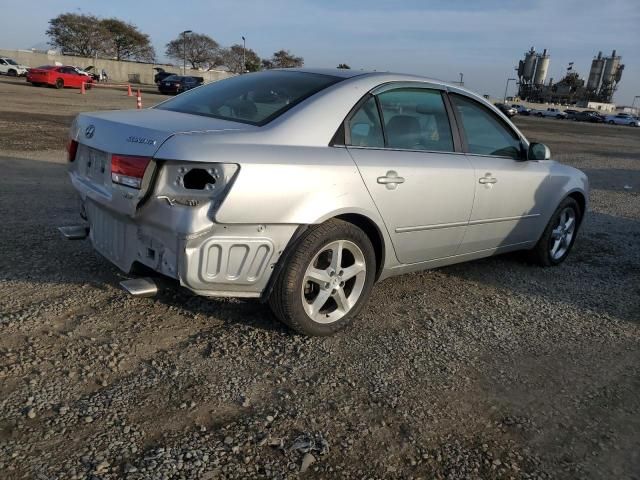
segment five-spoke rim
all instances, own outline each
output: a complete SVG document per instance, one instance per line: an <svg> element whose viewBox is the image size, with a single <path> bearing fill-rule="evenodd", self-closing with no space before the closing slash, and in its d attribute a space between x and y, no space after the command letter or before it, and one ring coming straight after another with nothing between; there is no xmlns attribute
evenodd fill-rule
<svg viewBox="0 0 640 480"><path fill-rule="evenodd" d="M557 260L561 259L567 252L571 244L575 232L576 222L576 215L574 210L570 207L566 207L560 213L558 222L551 234L550 253L552 259Z"/></svg>
<svg viewBox="0 0 640 480"><path fill-rule="evenodd" d="M360 248L353 242L346 240L339 240L330 243L320 249L308 266L303 279L301 295L304 308L308 316L313 320L319 323L333 323L346 315L358 301L364 287L366 276L366 261Z"/></svg>

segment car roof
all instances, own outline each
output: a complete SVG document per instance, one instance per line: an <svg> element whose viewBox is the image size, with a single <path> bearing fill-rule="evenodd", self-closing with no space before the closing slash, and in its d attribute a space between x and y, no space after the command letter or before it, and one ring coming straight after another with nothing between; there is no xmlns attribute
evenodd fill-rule
<svg viewBox="0 0 640 480"><path fill-rule="evenodd" d="M379 77L385 81L405 82L426 82L439 85L446 87L451 87L471 94L477 97L477 94L458 85L440 80L435 78L413 74L400 73L387 71L372 71L348 69L326 68L287 68L283 69L272 69L276 71L283 71L302 72L326 75L330 75L347 79L358 77L363 78L372 78Z"/></svg>

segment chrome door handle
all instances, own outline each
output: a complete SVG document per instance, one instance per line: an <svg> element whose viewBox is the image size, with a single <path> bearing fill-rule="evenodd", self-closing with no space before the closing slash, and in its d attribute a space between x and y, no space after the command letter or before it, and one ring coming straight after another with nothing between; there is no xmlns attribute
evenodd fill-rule
<svg viewBox="0 0 640 480"><path fill-rule="evenodd" d="M487 172L483 177L479 178L479 183L482 184L493 184L497 183L497 179L493 177L491 177L491 173Z"/></svg>
<svg viewBox="0 0 640 480"><path fill-rule="evenodd" d="M386 188L392 190L396 188L398 184L405 183L405 178L398 176L397 172L391 170L386 173L386 176L382 176L377 178L377 183L381 184L386 185Z"/></svg>

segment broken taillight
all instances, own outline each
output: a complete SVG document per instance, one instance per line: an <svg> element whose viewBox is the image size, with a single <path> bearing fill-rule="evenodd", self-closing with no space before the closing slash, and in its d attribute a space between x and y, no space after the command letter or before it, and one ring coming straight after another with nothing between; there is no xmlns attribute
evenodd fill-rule
<svg viewBox="0 0 640 480"><path fill-rule="evenodd" d="M150 157L135 156L121 155L113 154L111 160L111 174L112 182L118 184L133 188L140 189L145 171L151 159Z"/></svg>
<svg viewBox="0 0 640 480"><path fill-rule="evenodd" d="M72 163L75 159L78 147L78 142L74 140L70 139L67 143L68 161Z"/></svg>

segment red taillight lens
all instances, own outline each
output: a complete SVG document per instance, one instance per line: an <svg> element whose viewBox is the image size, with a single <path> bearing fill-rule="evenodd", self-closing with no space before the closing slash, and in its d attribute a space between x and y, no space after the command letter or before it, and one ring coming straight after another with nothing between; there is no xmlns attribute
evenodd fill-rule
<svg viewBox="0 0 640 480"><path fill-rule="evenodd" d="M113 154L111 161L111 172L112 182L133 188L140 189L144 173L151 159L150 157L132 156L121 155Z"/></svg>
<svg viewBox="0 0 640 480"><path fill-rule="evenodd" d="M70 139L67 143L68 161L72 163L75 159L78 147L78 142L74 140Z"/></svg>

